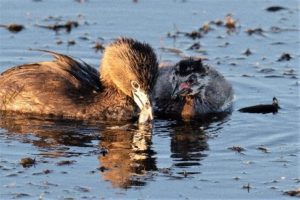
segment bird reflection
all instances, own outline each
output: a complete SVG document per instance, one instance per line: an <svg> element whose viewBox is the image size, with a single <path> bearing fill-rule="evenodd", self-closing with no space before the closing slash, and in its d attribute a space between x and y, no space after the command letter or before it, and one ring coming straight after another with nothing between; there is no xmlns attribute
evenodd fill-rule
<svg viewBox="0 0 300 200"><path fill-rule="evenodd" d="M100 145L104 148L108 150L107 155L99 156L99 160L101 165L100 169L103 169L101 173L103 179L110 181L114 187L127 188L134 186L142 186L146 184L146 180L152 177L149 171L153 171L157 170L156 163L154 156L155 152L151 148L151 132L145 130L141 130L137 129L132 131L124 130L110 130L102 132L102 136L101 138Z"/></svg>
<svg viewBox="0 0 300 200"><path fill-rule="evenodd" d="M37 147L41 147L39 155L49 157L66 157L82 155L82 154L92 156L97 154L99 161L99 168L102 179L111 182L114 187L127 188L134 186L144 186L147 180L151 178L151 171L157 170L155 158L154 157L155 153L151 148L151 128L140 125L108 124L94 123L96 124L86 124L80 121L60 120L32 117L33 116L11 115L0 116L0 127L8 131L7 136L25 143L30 143ZM79 153L77 149L70 148L73 146L88 147L94 147L98 150L90 154L81 148ZM31 132L35 137L23 137L21 136ZM100 142L95 144L95 140Z"/></svg>
<svg viewBox="0 0 300 200"><path fill-rule="evenodd" d="M215 134L222 126L227 120L229 115L226 113L220 113L216 115L206 115L201 117L203 118L198 118L197 121L179 122L172 126L170 137L171 137L171 158L173 158L173 164L175 168L179 169L179 175L183 169L188 174L197 174L201 172L197 171L199 168L193 167L201 165L201 161L207 156L207 152L209 148L207 141L211 136L210 134Z"/></svg>
<svg viewBox="0 0 300 200"><path fill-rule="evenodd" d="M31 143L35 146L45 148L63 146L61 145L70 146L78 146L82 147L87 146L91 146L91 141L97 139L98 137L99 128L95 126L91 126L87 127L80 121L61 120L31 116L11 114L13 115L0 115L0 127L5 129L8 131L8 135L14 136L14 139L21 140L21 142ZM18 137L18 134L29 134L32 133L37 137L32 138L26 137Z"/></svg>
<svg viewBox="0 0 300 200"><path fill-rule="evenodd" d="M34 146L39 147L39 156L52 157L66 157L84 155L92 157L96 155L99 161L98 169L101 179L110 182L113 187L125 189L135 187L144 187L149 181L153 181L157 174L167 175L172 178L181 178L195 174L201 173L198 167L206 156L207 151L209 148L207 141L211 132L216 132L226 120L226 115L222 116L206 117L201 120L185 122L183 121L158 120L153 124L153 128L138 126L131 124L115 124L87 123L79 121L73 121L49 119L24 116L20 115L16 116L1 116L0 112L0 128L4 129L2 136L25 143L30 143ZM166 146L164 148L170 148L171 154L169 155L172 159L169 172L157 168L156 153L153 149L152 137L161 137L160 133L166 133L171 140L170 147ZM91 148L75 148L77 147L89 147L96 148L91 152ZM155 140L161 146L160 140ZM29 132L29 137L22 137L28 135ZM168 163L161 163L165 165Z"/></svg>

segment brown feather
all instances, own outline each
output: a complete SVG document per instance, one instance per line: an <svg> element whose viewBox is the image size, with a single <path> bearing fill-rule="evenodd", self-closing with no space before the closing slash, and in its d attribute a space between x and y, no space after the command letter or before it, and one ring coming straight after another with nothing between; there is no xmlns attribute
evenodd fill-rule
<svg viewBox="0 0 300 200"><path fill-rule="evenodd" d="M29 64L14 67L0 74L0 110L7 112L17 112L31 114L49 115L66 118L95 119L106 119L127 120L136 117L137 113L137 107L128 94L122 90L131 90L130 82L131 78L137 78L145 91L151 92L156 77L157 69L157 63L155 55L152 49L149 45L125 38L121 38L109 46L106 51L108 56L104 56L101 69L103 73L101 77L103 81L100 80L100 74L92 67L81 61L80 62L68 56L54 52L45 50L40 50L51 54L56 58L52 61ZM122 80L121 84L112 84L117 78ZM117 72L115 77L112 72Z"/></svg>

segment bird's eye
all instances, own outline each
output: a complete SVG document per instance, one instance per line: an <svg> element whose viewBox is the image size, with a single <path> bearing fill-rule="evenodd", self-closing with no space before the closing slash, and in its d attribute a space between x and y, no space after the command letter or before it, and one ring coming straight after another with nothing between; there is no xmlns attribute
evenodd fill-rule
<svg viewBox="0 0 300 200"><path fill-rule="evenodd" d="M195 75L191 75L187 81L189 84L192 84L196 82L196 76Z"/></svg>
<svg viewBox="0 0 300 200"><path fill-rule="evenodd" d="M140 85L135 81L131 81L132 88L136 90L138 90L140 87Z"/></svg>
<svg viewBox="0 0 300 200"><path fill-rule="evenodd" d="M193 79L189 79L187 82L190 84L193 84L194 82L194 80Z"/></svg>

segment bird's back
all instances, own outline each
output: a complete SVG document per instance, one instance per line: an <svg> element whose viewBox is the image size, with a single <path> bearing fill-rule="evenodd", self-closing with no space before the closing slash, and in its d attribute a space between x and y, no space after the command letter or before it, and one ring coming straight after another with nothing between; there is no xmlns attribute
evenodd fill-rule
<svg viewBox="0 0 300 200"><path fill-rule="evenodd" d="M4 72L0 76L0 110L9 112L14 111L24 113L33 113L66 117L70 116L74 117L75 116L80 117L84 113L85 105L89 103L92 99L93 94L102 89L101 88L98 71L84 63L79 62L67 56L52 52L47 52L52 54L55 58L53 61L30 64L14 67Z"/></svg>

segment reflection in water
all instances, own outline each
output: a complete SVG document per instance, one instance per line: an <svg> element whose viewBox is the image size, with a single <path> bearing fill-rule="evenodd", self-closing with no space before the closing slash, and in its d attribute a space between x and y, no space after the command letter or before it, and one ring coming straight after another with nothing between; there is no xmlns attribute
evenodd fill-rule
<svg viewBox="0 0 300 200"><path fill-rule="evenodd" d="M225 116L214 118L207 118L193 122L185 122L165 120L159 120L155 122L153 129L148 127L138 127L134 125L99 123L91 123L87 124L80 121L60 120L20 116L0 116L0 128L4 128L9 132L5 136L23 142L30 143L39 148L39 156L55 157L84 155L93 157L96 152L99 162L100 177L104 180L111 182L114 187L125 188L129 188L133 186L144 186L153 176L152 171L158 171L156 163L155 151L153 149L152 141L153 133L157 138L162 131L171 139L171 155L168 155L174 160L170 168L180 169L184 168L188 174L199 173L199 168L195 169L195 166L201 165L201 160L207 155L203 152L208 149L207 139L208 132L211 132L210 125L215 122L222 124L224 120ZM92 147L97 149L93 153L89 153L90 148L80 148L80 153L76 147ZM22 137L27 133L33 133L26 137ZM223 126L213 125L215 129Z"/></svg>
<svg viewBox="0 0 300 200"><path fill-rule="evenodd" d="M60 145L73 146L91 146L91 141L98 138L99 128L94 126L85 126L82 122L78 121L62 120L57 120L49 118L32 117L28 116L18 115L0 115L0 127L6 129L11 135L16 134L24 134L33 133L36 137L31 139L27 138L23 142L29 142L36 146L41 147L55 147ZM25 139L20 137L15 139Z"/></svg>
<svg viewBox="0 0 300 200"><path fill-rule="evenodd" d="M49 157L53 157L87 155L92 156L96 153L91 154L79 152L70 147L74 146L85 147L93 147L97 148L98 156L100 164L101 177L105 180L110 181L114 187L127 188L131 186L142 186L146 184L145 180L151 177L149 171L157 170L154 156L155 152L151 150L151 129L146 127L137 127L133 125L123 125L123 126L108 124L105 125L100 123L88 124L78 121L48 119L42 118L23 116L10 115L6 116L0 116L0 127L8 130L8 135L22 142L30 143L40 148L40 155ZM35 137L19 137L23 134L33 133ZM103 149L107 149L107 153L103 153ZM99 144L92 142L96 140L99 141Z"/></svg>
<svg viewBox="0 0 300 200"><path fill-rule="evenodd" d="M99 156L102 169L106 169L102 173L103 178L112 182L113 186L117 187L126 188L133 186L142 186L146 184L145 179L149 178L147 175L149 171L157 170L156 165L155 159L153 156L155 153L151 149L151 132L144 130L111 130L102 132L101 142L101 146L108 149L108 155Z"/></svg>
<svg viewBox="0 0 300 200"><path fill-rule="evenodd" d="M176 163L175 162L175 166L180 167L186 167L191 166L200 165L200 160L205 156L206 156L203 152L204 150L208 150L208 145L206 141L207 139L204 132L198 128L198 130L193 128L189 126L190 127L185 127L184 129L180 128L175 129L172 135L171 136L171 147L172 157Z"/></svg>
<svg viewBox="0 0 300 200"><path fill-rule="evenodd" d="M210 134L214 134L221 129L224 122L226 122L228 114L226 113L221 113L217 115L206 115L200 118L195 121L185 122L178 122L170 129L171 145L171 156L173 159L174 167L182 169L189 169L193 166L197 166L201 165L201 160L208 155L204 152L210 149L206 140L213 135ZM198 171L191 171L187 170L186 173L194 174L201 173ZM209 127L214 124L213 128Z"/></svg>

